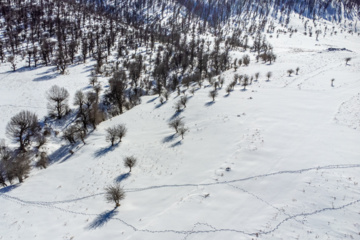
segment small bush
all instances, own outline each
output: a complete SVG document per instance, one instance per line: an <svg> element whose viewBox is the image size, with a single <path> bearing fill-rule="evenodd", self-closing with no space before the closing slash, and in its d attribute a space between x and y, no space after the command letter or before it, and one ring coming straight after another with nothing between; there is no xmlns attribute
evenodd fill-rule
<svg viewBox="0 0 360 240"><path fill-rule="evenodd" d="M125 167L129 167L129 172L131 172L133 166L134 168L135 164L136 166L137 160L134 156L128 156L130 157L126 157L124 160L124 165Z"/></svg>
<svg viewBox="0 0 360 240"><path fill-rule="evenodd" d="M184 125L184 123L181 118L180 119L179 117L175 119L170 122L169 125L170 128L175 128L173 129L177 132L175 133L178 133L179 126L180 127Z"/></svg>
<svg viewBox="0 0 360 240"><path fill-rule="evenodd" d="M120 206L120 204L119 202L125 198L125 193L123 189L121 188L119 184L116 184L111 186L105 187L105 197L108 202L114 202L115 204L115 208L119 206Z"/></svg>

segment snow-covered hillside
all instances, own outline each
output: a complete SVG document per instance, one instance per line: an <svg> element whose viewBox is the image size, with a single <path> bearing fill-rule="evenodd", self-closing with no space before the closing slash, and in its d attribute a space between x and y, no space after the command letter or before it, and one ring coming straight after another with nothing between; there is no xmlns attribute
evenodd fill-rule
<svg viewBox="0 0 360 240"><path fill-rule="evenodd" d="M86 139L85 145L79 143L73 148L74 154L70 155L70 146L59 138L44 145L49 150L51 163L46 170L33 170L25 182L0 189L0 239L199 239L360 239L359 207L360 203L359 175L360 167L360 56L359 37L345 33L332 36L319 37L319 41L299 33L291 38L286 35L266 39L274 46L277 56L276 64L256 63L255 55L251 55L251 65L222 73L225 83L214 102L208 95L213 88L206 84L193 95L187 90L188 104L181 112L176 112L173 104L181 98L174 92L163 105L156 95L142 97L142 103L131 110L102 123ZM5 136L5 126L12 116L21 110L32 110L42 117L47 114L45 93L54 84L66 87L72 98L77 90L91 88L88 84L89 69L93 63L70 66L68 75L58 75L51 66L33 69L23 68L13 74L9 63L2 64L0 70L0 136ZM104 187L117 182L125 188L126 196L118 209L104 199ZM120 123L125 124L129 132L121 143L112 148L105 140L105 129ZM233 79L235 73L252 75L259 71L261 76L245 89L238 84L229 95L224 89ZM189 130L182 139L167 124L176 117L182 118ZM139 160L130 175L123 164L123 158L132 155ZM288 75L287 70L298 68L299 74ZM104 77L100 82L105 90L109 82ZM243 56L241 52L231 51L233 58ZM270 71L274 74L269 81L265 75ZM351 57L349 64L345 64L345 57Z"/></svg>

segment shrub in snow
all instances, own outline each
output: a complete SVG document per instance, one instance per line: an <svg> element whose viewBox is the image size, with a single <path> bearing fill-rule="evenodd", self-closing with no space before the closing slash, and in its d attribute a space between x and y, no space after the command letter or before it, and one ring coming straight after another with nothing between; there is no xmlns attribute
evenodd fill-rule
<svg viewBox="0 0 360 240"><path fill-rule="evenodd" d="M215 90L213 90L209 92L209 97L211 97L213 102L214 102L216 97L218 96L218 92Z"/></svg>
<svg viewBox="0 0 360 240"><path fill-rule="evenodd" d="M135 164L136 166L137 160L134 156L129 156L125 158L124 161L124 166L129 168L129 172L131 172L133 166L134 168Z"/></svg>
<svg viewBox="0 0 360 240"><path fill-rule="evenodd" d="M266 75L266 76L268 80L269 81L272 76L272 72L268 72Z"/></svg>
<svg viewBox="0 0 360 240"><path fill-rule="evenodd" d="M45 169L47 167L48 163L49 160L46 152L42 152L41 151L40 156L39 160L36 163L36 167L40 168L44 168Z"/></svg>
<svg viewBox="0 0 360 240"><path fill-rule="evenodd" d="M290 78L291 74L295 71L293 69L289 69L288 71L287 69L287 74L288 72Z"/></svg>
<svg viewBox="0 0 360 240"><path fill-rule="evenodd" d="M188 129L183 126L181 126L178 130L179 134L183 137L181 138L184 139L184 136L187 131L188 133Z"/></svg>
<svg viewBox="0 0 360 240"><path fill-rule="evenodd" d="M182 96L180 100L181 105L185 107L183 108L186 108L186 103L188 102L188 98L185 94L185 96Z"/></svg>
<svg viewBox="0 0 360 240"><path fill-rule="evenodd" d="M242 61L245 66L248 66L250 62L250 59L249 54L248 56L247 54L243 56Z"/></svg>
<svg viewBox="0 0 360 240"><path fill-rule="evenodd" d="M347 66L348 64L348 63L351 59L352 58L349 57L345 58L346 64Z"/></svg>
<svg viewBox="0 0 360 240"><path fill-rule="evenodd" d="M30 158L28 154L26 153L18 153L13 160L12 165L12 170L14 174L18 179L20 183L23 182L23 179L26 178L29 173L31 168L30 165Z"/></svg>
<svg viewBox="0 0 360 240"><path fill-rule="evenodd" d="M113 127L110 127L106 129L107 134L106 136L106 140L111 142L111 145L114 146L115 141L118 140L121 142L122 138L126 136L127 130L127 129L124 124L120 124Z"/></svg>
<svg viewBox="0 0 360 240"><path fill-rule="evenodd" d="M179 118L177 118L173 120L169 123L169 127L174 128L176 132L177 133L178 133L179 127L183 126L184 124L184 123L181 118L177 117Z"/></svg>
<svg viewBox="0 0 360 240"><path fill-rule="evenodd" d="M127 129L124 124L120 124L116 126L116 135L119 139L119 142L121 142L123 137L125 137L127 132Z"/></svg>
<svg viewBox="0 0 360 240"><path fill-rule="evenodd" d="M115 204L115 208L119 206L120 206L120 204L119 202L125 198L125 193L123 189L121 188L119 184L116 184L111 186L105 187L105 197L108 202L114 202Z"/></svg>

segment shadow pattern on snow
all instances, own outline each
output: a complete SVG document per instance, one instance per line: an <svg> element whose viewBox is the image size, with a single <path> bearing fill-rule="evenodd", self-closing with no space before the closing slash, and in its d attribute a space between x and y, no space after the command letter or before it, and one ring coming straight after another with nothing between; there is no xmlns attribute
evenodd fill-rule
<svg viewBox="0 0 360 240"><path fill-rule="evenodd" d="M128 173L124 173L117 177L116 176L115 182L119 183L124 180L126 180L130 175L129 171Z"/></svg>
<svg viewBox="0 0 360 240"><path fill-rule="evenodd" d="M60 75L59 73L53 73L55 74L51 74L39 77L33 79L33 81L37 82L40 81L46 81L54 79Z"/></svg>
<svg viewBox="0 0 360 240"><path fill-rule="evenodd" d="M176 136L176 134L172 134L172 135L167 136L163 138L162 143L166 143L170 142L174 140Z"/></svg>
<svg viewBox="0 0 360 240"><path fill-rule="evenodd" d="M105 155L109 152L113 151L119 144L120 143L115 143L114 146L112 146L101 148L94 153L94 156L98 158L103 156Z"/></svg>
<svg viewBox="0 0 360 240"><path fill-rule="evenodd" d="M218 228L206 223L195 223L193 230L185 230L165 229L159 230L143 229L139 229L133 225L117 217L113 217L117 214L116 208L110 211L105 212L101 214L93 214L70 210L51 205L51 201L44 205L40 202L35 202L25 201L21 199L10 196L4 193L0 193L0 197L13 201L19 204L27 204L41 207L45 207L55 209L61 211L78 215L91 216L96 216L95 220L88 226L91 230L105 225L109 220L117 220L134 231L150 233L169 233L182 234L188 236L194 234L222 232L234 232L251 236L268 235L276 231L285 223L291 220L295 220L298 218L306 217L329 211L336 211L360 203L360 199L349 202L343 205L321 208L308 212L304 212L290 215L281 221L271 229L266 229L265 231L247 232L241 229L223 228ZM337 169L356 168L360 168L360 164L344 164L342 165L332 165L288 171L283 171L260 175L259 176L263 177L281 174L296 174L309 171L323 169ZM197 225L204 225L210 228L203 230L194 230ZM250 177L226 182L223 183L248 180L257 176ZM211 185L211 184L198 184L195 186L206 185ZM172 186L179 187L181 185L173 185ZM219 184L220 183L212 183L212 185Z"/></svg>
<svg viewBox="0 0 360 240"><path fill-rule="evenodd" d="M62 146L54 152L49 156L49 164L53 164L60 161L61 163L66 161L73 155L69 152L73 149L77 147L80 143L78 141L76 144L72 145L66 145Z"/></svg>
<svg viewBox="0 0 360 240"><path fill-rule="evenodd" d="M182 141L180 140L178 141L177 142L172 144L171 147L176 147L182 145Z"/></svg>
<svg viewBox="0 0 360 240"><path fill-rule="evenodd" d="M179 110L181 111L177 111L173 114L174 115L170 117L169 121L171 121L178 117L183 111L184 110Z"/></svg>
<svg viewBox="0 0 360 240"><path fill-rule="evenodd" d="M146 103L150 103L155 101L158 97L155 97L151 99L146 102Z"/></svg>
<svg viewBox="0 0 360 240"><path fill-rule="evenodd" d="M20 184L13 184L15 185L11 185L1 188L0 190L0 194L8 193L9 192L18 187L19 187Z"/></svg>
<svg viewBox="0 0 360 240"><path fill-rule="evenodd" d="M116 215L118 214L118 210L117 212L116 209L114 209L110 211L107 211L98 215L94 220L88 227L88 229L96 229L103 226L108 222Z"/></svg>
<svg viewBox="0 0 360 240"><path fill-rule="evenodd" d="M211 101L204 104L206 107L209 107L213 105L214 103L215 105L215 101Z"/></svg>

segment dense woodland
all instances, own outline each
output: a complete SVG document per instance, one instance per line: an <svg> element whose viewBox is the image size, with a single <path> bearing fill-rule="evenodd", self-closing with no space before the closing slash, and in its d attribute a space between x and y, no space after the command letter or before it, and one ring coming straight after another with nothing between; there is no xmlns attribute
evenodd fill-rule
<svg viewBox="0 0 360 240"><path fill-rule="evenodd" d="M290 36L298 30L287 26L292 10L314 20L322 16L331 21L342 21L339 16L351 20L355 17L359 17L359 1L349 0L341 1L345 7L343 12L340 1L308 1L270 0L242 1L238 0L218 1L172 0L141 0L137 1L113 0L2 0L0 4L0 63L9 62L13 71L26 67L54 66L59 74L68 74L67 70L70 65L94 62L89 81L94 88L89 92L78 91L71 99L78 109L70 109L68 103L70 96L66 89L54 85L47 93L49 116L40 125L38 117L34 113L23 111L14 116L9 123L6 130L9 138L18 144L18 149L11 149L2 142L0 148L0 185L11 184L16 177L21 183L31 168L31 159L36 158L36 166L46 168L48 161L47 153L41 150L52 130L45 122L49 119L61 120L71 112L76 112L76 121L65 130L62 136L70 145L80 141L84 143L86 135L102 121L127 111L141 102L141 96L147 94L156 94L165 102L171 93L182 94L181 87L187 89L192 85L201 87L205 79L215 88L208 95L215 101L217 89L222 87L223 81L220 75L225 70L250 65L250 59L247 53L256 53L256 60L271 64L277 59L273 48L266 40L265 33L277 35L288 32ZM237 83L245 87L259 76L235 75L233 84L229 85L226 90L229 94ZM118 126L109 130L108 139L113 146L115 140L123 137L124 129ZM307 26L308 19L304 23L307 35L336 34L335 29L324 29L325 33ZM109 89L103 89L96 83L99 76L109 77ZM276 29L267 18L275 14L284 28ZM244 52L242 59L232 59L229 53L235 49ZM186 96L183 96L175 108L179 111L186 106ZM224 26L229 24L236 27L230 36L224 30ZM182 138L187 128L182 129ZM272 77L270 71L266 77ZM25 61L27 66L20 65ZM345 31L353 32L351 28ZM212 36L207 39L202 36Z"/></svg>

